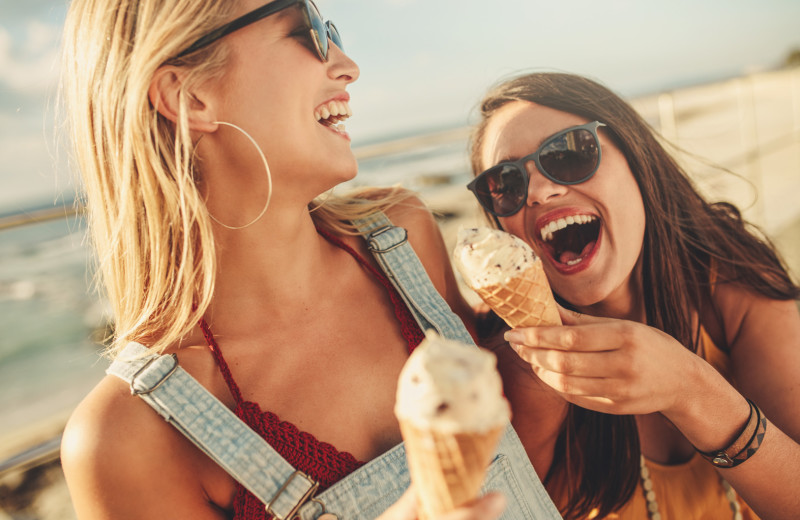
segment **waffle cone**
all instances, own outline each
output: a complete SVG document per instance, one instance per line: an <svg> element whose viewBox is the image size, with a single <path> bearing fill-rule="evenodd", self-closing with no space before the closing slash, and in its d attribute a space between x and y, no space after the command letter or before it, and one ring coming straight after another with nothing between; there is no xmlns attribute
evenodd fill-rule
<svg viewBox="0 0 800 520"><path fill-rule="evenodd" d="M510 280L507 284L487 286L482 288L472 288L488 306L512 328L557 325L562 324L555 301L543 269L541 260L537 259L533 266L524 271L521 275Z"/></svg>
<svg viewBox="0 0 800 520"><path fill-rule="evenodd" d="M432 520L447 512L478 498L487 468L491 460L500 437L504 430L503 425L486 432L474 433L444 433L418 428L407 421L400 420L400 425L405 445L411 479L418 497L420 520Z"/></svg>

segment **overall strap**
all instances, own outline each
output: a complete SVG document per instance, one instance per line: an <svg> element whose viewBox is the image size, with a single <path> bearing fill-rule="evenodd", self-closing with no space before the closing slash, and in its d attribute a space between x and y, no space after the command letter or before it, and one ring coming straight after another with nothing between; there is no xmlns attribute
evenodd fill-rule
<svg viewBox="0 0 800 520"><path fill-rule="evenodd" d="M144 346L131 342L108 368L107 373L118 377L129 384L132 395L138 395L167 421L190 440L265 504L268 513L280 520L290 518L316 491L318 483L286 462L269 444L251 429L220 401L178 365L176 354L161 356L150 354Z"/></svg>
<svg viewBox="0 0 800 520"><path fill-rule="evenodd" d="M454 313L432 284L421 262L407 239L407 231L403 228L394 226L384 213L377 212L367 217L353 221L353 225L364 235L369 249L404 300L422 330L435 329L441 336L469 344L475 343L460 318Z"/></svg>

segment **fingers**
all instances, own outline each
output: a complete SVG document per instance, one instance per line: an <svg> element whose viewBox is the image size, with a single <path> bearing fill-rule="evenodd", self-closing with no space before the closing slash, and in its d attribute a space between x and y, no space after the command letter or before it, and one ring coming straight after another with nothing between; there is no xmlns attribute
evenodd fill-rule
<svg viewBox="0 0 800 520"><path fill-rule="evenodd" d="M507 504L505 498L501 493L493 492L478 499L470 505L462 506L451 512L442 515L432 520L493 520L498 519ZM417 520L416 494L410 486L399 500L375 520Z"/></svg>
<svg viewBox="0 0 800 520"><path fill-rule="evenodd" d="M534 367L560 374L585 377L619 377L619 364L609 356L607 351L593 352L564 350L529 347L512 343L511 345L519 357Z"/></svg>
<svg viewBox="0 0 800 520"><path fill-rule="evenodd" d="M416 496L411 486L409 487L397 502L396 502L375 520L416 520L417 518Z"/></svg>
<svg viewBox="0 0 800 520"><path fill-rule="evenodd" d="M612 380L601 377L586 377L567 375L536 367L532 368L539 379L564 397L568 396L573 398L578 397L589 397L608 396L613 389Z"/></svg>
<svg viewBox="0 0 800 520"><path fill-rule="evenodd" d="M625 325L621 323L596 323L577 326L534 327L515 329L506 332L504 338L510 343L531 347L587 351L598 351L613 350L619 347L619 333Z"/></svg>
<svg viewBox="0 0 800 520"><path fill-rule="evenodd" d="M577 311L571 310L564 307L557 303L559 314L564 325L576 325L609 321L609 318L605 318L595 317L587 314L583 314Z"/></svg>
<svg viewBox="0 0 800 520"><path fill-rule="evenodd" d="M494 492L486 495L480 498L471 505L461 507L449 513L440 516L437 520L494 520L498 518L505 508L506 502L505 497L500 493Z"/></svg>

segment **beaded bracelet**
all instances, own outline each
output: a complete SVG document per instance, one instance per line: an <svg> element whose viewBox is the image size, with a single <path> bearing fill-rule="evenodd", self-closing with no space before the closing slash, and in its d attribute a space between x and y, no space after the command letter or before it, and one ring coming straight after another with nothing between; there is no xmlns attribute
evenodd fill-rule
<svg viewBox="0 0 800 520"><path fill-rule="evenodd" d="M759 448L762 442L766 431L767 419L755 403L748 399L747 400L750 406L750 416L745 426L731 445L724 449L711 452L704 452L697 450L704 458L708 460L714 465L721 468L729 468L737 466L753 456Z"/></svg>

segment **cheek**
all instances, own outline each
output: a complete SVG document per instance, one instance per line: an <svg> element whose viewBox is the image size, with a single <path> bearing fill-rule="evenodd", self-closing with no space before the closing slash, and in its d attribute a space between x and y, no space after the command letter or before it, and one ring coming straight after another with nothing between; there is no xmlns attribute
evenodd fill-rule
<svg viewBox="0 0 800 520"><path fill-rule="evenodd" d="M618 231L615 238L619 247L623 247L634 263L640 254L643 242L646 222L644 204L638 186L632 176L618 186L616 206L617 210L613 218Z"/></svg>
<svg viewBox="0 0 800 520"><path fill-rule="evenodd" d="M503 230L524 240L534 251L538 256L540 253L536 241L527 233L533 229L534 223L532 222L527 222L526 218L527 208L523 208L516 214L510 217L504 218L499 218L499 220Z"/></svg>
<svg viewBox="0 0 800 520"><path fill-rule="evenodd" d="M620 206L623 211L625 220L632 229L637 233L641 235L643 232L645 224L645 212L643 199L638 185L630 172L619 185L619 196L623 202Z"/></svg>

